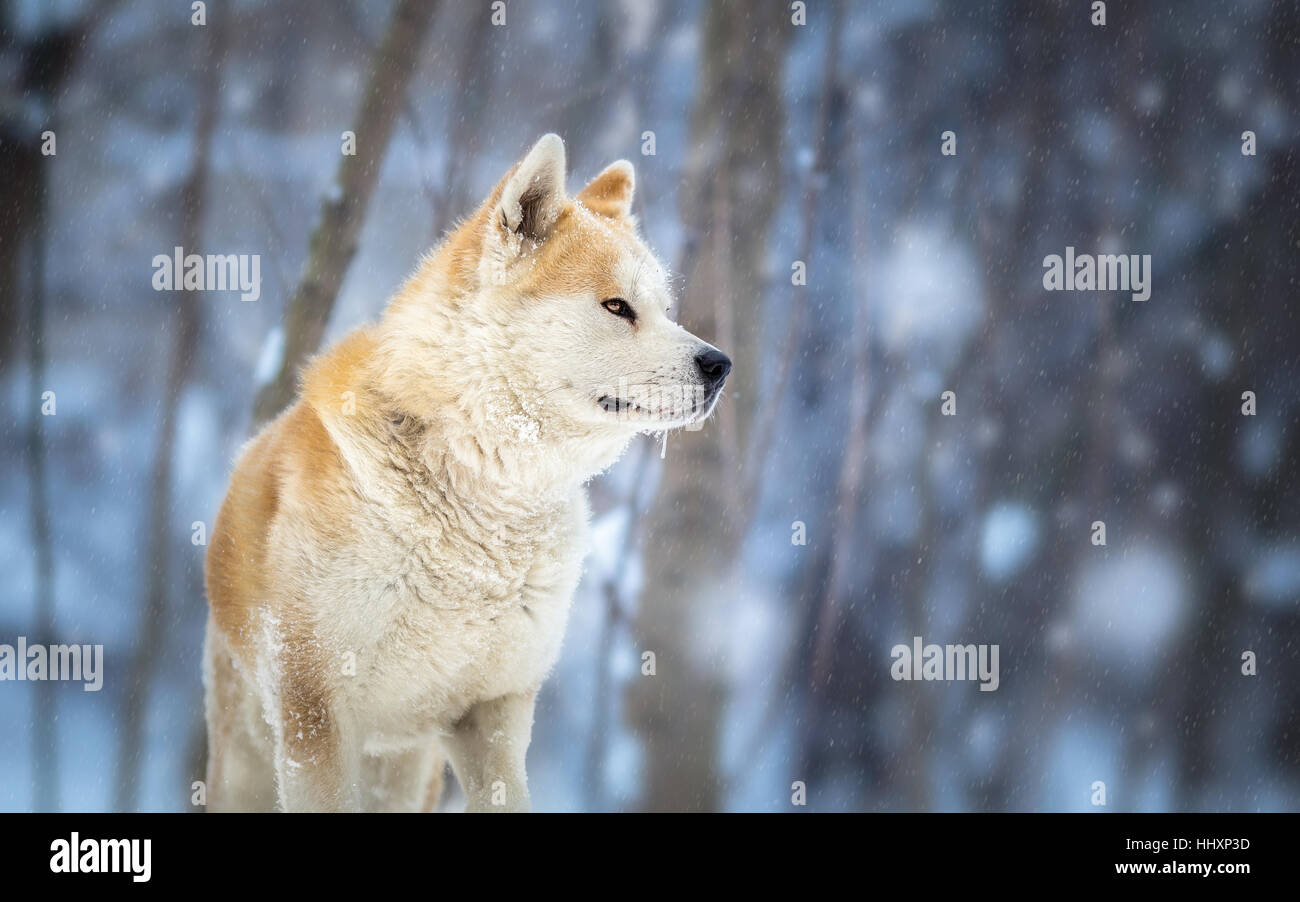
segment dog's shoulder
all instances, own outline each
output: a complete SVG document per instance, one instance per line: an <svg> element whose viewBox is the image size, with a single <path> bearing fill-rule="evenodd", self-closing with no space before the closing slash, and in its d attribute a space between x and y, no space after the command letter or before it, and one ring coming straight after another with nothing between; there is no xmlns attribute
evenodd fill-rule
<svg viewBox="0 0 1300 902"><path fill-rule="evenodd" d="M304 370L301 389L301 399L318 412L318 417L329 417L335 413L350 415L357 411L357 402L363 402L372 380L372 366L379 348L379 341L375 327L365 327L353 331L327 350L313 359Z"/></svg>
<svg viewBox="0 0 1300 902"><path fill-rule="evenodd" d="M278 523L286 516L306 518L317 532L327 535L348 521L347 507L353 497L345 457L325 421L334 413L345 418L355 402L350 392L363 391L365 365L374 348L371 333L360 329L314 359L305 371L300 399L246 443L237 460L227 494L216 519L205 562L206 587L213 614L228 635L236 637L246 632L252 609L269 600L271 586L265 585L268 560L276 554L274 534Z"/></svg>

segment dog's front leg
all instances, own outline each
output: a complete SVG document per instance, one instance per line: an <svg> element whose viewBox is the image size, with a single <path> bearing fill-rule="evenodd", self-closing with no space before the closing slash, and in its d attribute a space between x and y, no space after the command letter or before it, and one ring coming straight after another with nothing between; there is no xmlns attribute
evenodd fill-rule
<svg viewBox="0 0 1300 902"><path fill-rule="evenodd" d="M473 705L455 725L445 745L457 777L467 797L467 812L528 811L530 803L525 771L525 755L530 740L536 692L505 696Z"/></svg>
<svg viewBox="0 0 1300 902"><path fill-rule="evenodd" d="M359 755L352 738L355 732L341 710L317 684L300 673L282 683L281 721L276 750L276 771L281 809L285 811L360 811L359 782Z"/></svg>

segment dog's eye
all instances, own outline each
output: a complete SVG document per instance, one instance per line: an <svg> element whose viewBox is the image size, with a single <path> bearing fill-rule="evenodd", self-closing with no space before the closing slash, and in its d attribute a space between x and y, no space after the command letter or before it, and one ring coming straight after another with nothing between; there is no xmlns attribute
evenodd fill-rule
<svg viewBox="0 0 1300 902"><path fill-rule="evenodd" d="M602 302L602 305L606 310L615 315L630 320L635 320L635 315L630 305L624 300L620 298L611 298Z"/></svg>

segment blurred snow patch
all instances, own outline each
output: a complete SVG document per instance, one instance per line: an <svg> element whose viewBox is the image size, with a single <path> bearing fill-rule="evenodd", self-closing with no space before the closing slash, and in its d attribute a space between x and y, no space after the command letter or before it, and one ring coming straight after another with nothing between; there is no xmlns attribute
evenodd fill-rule
<svg viewBox="0 0 1300 902"><path fill-rule="evenodd" d="M254 374L254 383L259 386L269 383L280 367L284 351L285 339L282 327L277 326L268 333L260 351Z"/></svg>
<svg viewBox="0 0 1300 902"><path fill-rule="evenodd" d="M931 368L925 368L912 375L909 385L915 397L923 403L931 401L939 397L944 389L942 374Z"/></svg>
<svg viewBox="0 0 1300 902"><path fill-rule="evenodd" d="M1247 475L1258 478L1267 476L1276 466L1280 458L1283 441L1282 430L1276 422L1270 419L1261 419L1256 417L1240 430L1237 448L1238 461L1241 468Z"/></svg>
<svg viewBox="0 0 1300 902"><path fill-rule="evenodd" d="M1165 106L1165 87L1159 80L1147 79L1139 84L1136 96L1137 104L1142 113L1151 114L1159 111Z"/></svg>
<svg viewBox="0 0 1300 902"><path fill-rule="evenodd" d="M1226 336L1218 332L1210 332L1201 343L1199 348L1201 368L1208 378L1216 382L1221 380L1227 376L1231 370L1234 360L1233 348Z"/></svg>
<svg viewBox="0 0 1300 902"><path fill-rule="evenodd" d="M696 660L715 660L733 687L753 686L770 680L784 654L788 635L782 630L785 620L782 602L769 594L770 589L752 581L730 580L719 584L716 591L699 600L700 624L694 640Z"/></svg>
<svg viewBox="0 0 1300 902"><path fill-rule="evenodd" d="M654 35L658 18L661 12L655 3L647 3L640 0L622 0L618 5L620 14L618 32L625 53L643 51L649 47Z"/></svg>
<svg viewBox="0 0 1300 902"><path fill-rule="evenodd" d="M1272 607L1295 607L1300 597L1300 542L1293 541L1265 549L1257 562L1245 572L1244 585L1245 594L1250 601Z"/></svg>
<svg viewBox="0 0 1300 902"><path fill-rule="evenodd" d="M207 389L192 388L183 394L180 405L175 450L176 480L182 494L191 497L201 497L201 490L214 471L222 472L223 468L218 456L223 448L221 426L217 413L217 401ZM196 511L192 511L193 516L184 518L187 525L193 519L201 519Z"/></svg>
<svg viewBox="0 0 1300 902"><path fill-rule="evenodd" d="M946 229L931 224L911 223L901 228L882 268L883 285L871 307L876 326L888 350L911 355L918 349L937 353L944 368L955 360L957 353L982 318L983 309L978 274L968 249Z"/></svg>
<svg viewBox="0 0 1300 902"><path fill-rule="evenodd" d="M1226 72L1221 77L1217 86L1217 92L1220 105L1225 109L1233 112L1240 110L1247 97L1247 89L1243 79L1237 72Z"/></svg>
<svg viewBox="0 0 1300 902"><path fill-rule="evenodd" d="M634 800L640 791L643 762L643 750L637 737L625 731L616 731L610 734L606 755L603 778L606 791L610 797L626 801Z"/></svg>
<svg viewBox="0 0 1300 902"><path fill-rule="evenodd" d="M605 575L617 572L627 531L630 525L630 512L626 506L619 506L594 519L591 528L590 556L587 563L589 572Z"/></svg>
<svg viewBox="0 0 1300 902"><path fill-rule="evenodd" d="M981 565L987 575L996 580L1004 580L1020 572L1029 561L1037 549L1039 541L1039 527L1037 514L1025 505L1014 502L1003 502L993 506L986 514L983 525L980 552Z"/></svg>
<svg viewBox="0 0 1300 902"><path fill-rule="evenodd" d="M877 420L871 440L872 458L876 465L889 473L907 468L919 458L924 449L924 414L916 402L905 392L900 390L890 393Z"/></svg>
<svg viewBox="0 0 1300 902"><path fill-rule="evenodd" d="M1184 565L1172 550L1157 545L1142 545L1124 555L1100 557L1082 567L1076 581L1073 617L1077 633L1082 641L1127 670L1145 671L1157 654L1178 634L1187 614L1189 594Z"/></svg>
<svg viewBox="0 0 1300 902"><path fill-rule="evenodd" d="M1123 769L1120 742L1113 724L1094 718L1082 717L1073 719L1061 725L1054 737L1048 740L1047 762L1042 782L1043 797L1036 808L1049 811L1087 812L1100 810L1091 804L1097 780L1106 784L1107 805L1114 805Z"/></svg>
<svg viewBox="0 0 1300 902"><path fill-rule="evenodd" d="M973 718L967 732L965 748L965 762L971 773L978 775L987 775L991 773L999 758L1002 744L1002 733L998 719L988 713L980 713Z"/></svg>

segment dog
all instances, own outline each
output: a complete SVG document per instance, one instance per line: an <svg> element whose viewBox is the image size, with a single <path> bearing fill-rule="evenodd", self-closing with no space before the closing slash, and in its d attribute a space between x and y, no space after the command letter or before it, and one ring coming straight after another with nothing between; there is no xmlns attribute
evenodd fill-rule
<svg viewBox="0 0 1300 902"><path fill-rule="evenodd" d="M566 192L565 144L548 133L505 175L480 207L429 254L391 300L379 322L353 332L305 366L298 399L243 447L215 524L204 567L209 607L203 666L209 750L207 781L209 810L433 810L448 759L472 811L518 811L530 808L525 762L537 693L557 659L588 541L586 482L615 462L637 432L659 432L699 422L713 411L732 364L727 356L671 319L669 278L641 238L633 215L634 169L628 161L613 162L572 198Z"/></svg>

